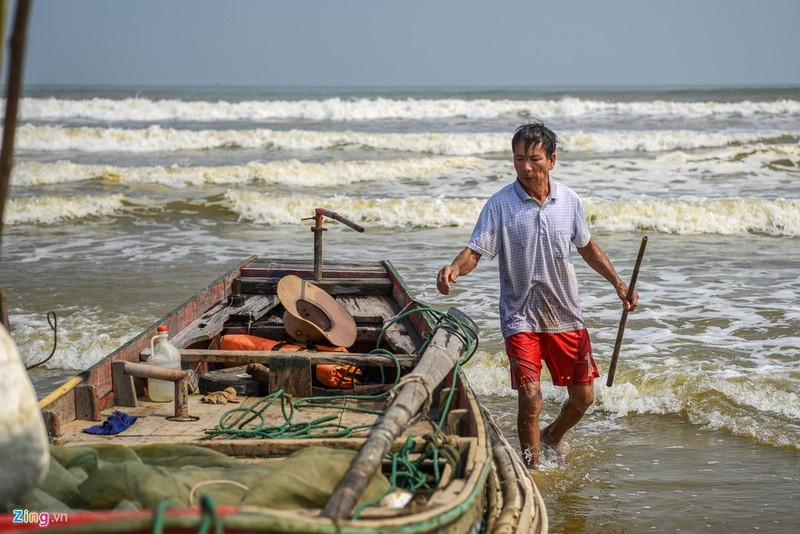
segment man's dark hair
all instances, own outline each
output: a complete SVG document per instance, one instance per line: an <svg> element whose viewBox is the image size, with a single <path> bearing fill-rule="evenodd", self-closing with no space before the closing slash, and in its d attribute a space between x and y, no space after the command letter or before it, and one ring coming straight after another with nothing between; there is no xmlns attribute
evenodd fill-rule
<svg viewBox="0 0 800 534"><path fill-rule="evenodd" d="M521 142L526 153L531 146L540 146L544 149L545 153L548 158L556 152L557 142L557 137L555 133L544 125L542 121L537 120L519 126L516 130L512 139L512 152L518 144Z"/></svg>

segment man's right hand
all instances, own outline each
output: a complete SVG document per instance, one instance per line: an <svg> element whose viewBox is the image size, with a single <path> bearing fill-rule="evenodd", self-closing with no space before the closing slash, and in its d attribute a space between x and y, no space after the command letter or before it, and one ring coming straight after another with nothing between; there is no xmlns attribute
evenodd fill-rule
<svg viewBox="0 0 800 534"><path fill-rule="evenodd" d="M439 292L446 295L449 294L451 285L457 281L459 274L459 269L451 264L442 268L439 272L437 278L437 288Z"/></svg>
<svg viewBox="0 0 800 534"><path fill-rule="evenodd" d="M451 285L455 283L460 276L470 273L477 265L481 257L480 253L474 251L467 247L463 249L451 264L442 268L439 272L437 278L437 287L440 293L447 295L450 291Z"/></svg>

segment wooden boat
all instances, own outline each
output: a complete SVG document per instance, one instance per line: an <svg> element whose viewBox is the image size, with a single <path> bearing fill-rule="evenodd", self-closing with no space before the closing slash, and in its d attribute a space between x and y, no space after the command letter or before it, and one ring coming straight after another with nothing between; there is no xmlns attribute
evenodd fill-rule
<svg viewBox="0 0 800 534"><path fill-rule="evenodd" d="M273 469L254 484L281 487L280 496L310 477L317 501L285 508L247 494L245 484L230 479L199 482L191 489L186 482L176 483L180 490L162 492L170 507L148 496L127 510L104 492L101 496L117 509L61 509L48 514L49 529L76 532L194 532L212 525L227 532L317 533L546 532L547 518L542 499L521 460L475 397L460 367L475 351L476 326L455 308L441 313L417 302L390 262L326 264L323 270L319 253L312 262L248 258L114 352L38 402L54 449L73 451L95 448L102 460L110 447L119 446L139 454L168 444L187 457L198 450L229 460L234 469ZM354 318L358 334L349 352L220 350L220 336L244 333L274 340L286 340L282 305L276 293L280 279L292 274L326 291ZM181 356L182 369L163 369L144 363L158 325L166 325ZM321 365L356 365L363 373L363 382L348 389L326 387L316 380L314 370ZM118 411L138 419L125 430L111 435L88 434L83 429L112 417ZM150 402L146 392L148 377L174 381L175 393L173 402ZM209 391L234 386L239 403L209 404L202 401ZM342 456L344 463L320 468L301 458L312 449L332 458ZM39 527L34 521L21 524L8 514L0 522L0 531ZM323 483L318 472L337 473L334 485L320 498ZM401 498L399 504L373 498L376 478L379 490ZM192 375L199 377L200 391L192 393ZM301 459L290 468L280 467L294 458ZM158 472L169 470L162 461ZM74 473L75 465L63 464Z"/></svg>

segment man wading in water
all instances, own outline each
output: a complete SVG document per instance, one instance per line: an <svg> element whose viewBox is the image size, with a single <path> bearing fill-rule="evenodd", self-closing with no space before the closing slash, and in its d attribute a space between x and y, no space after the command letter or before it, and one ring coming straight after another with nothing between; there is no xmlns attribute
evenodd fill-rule
<svg viewBox="0 0 800 534"><path fill-rule="evenodd" d="M556 135L539 121L518 127L511 142L517 179L493 195L482 210L467 246L450 265L442 268L437 276L437 289L447 295L452 284L475 268L482 256L498 257L500 285L499 307L501 327L510 364L512 388L518 390L518 432L524 460L532 468L538 468L540 460L540 442L564 454L567 446L562 440L566 432L576 424L594 401L593 379L600 376L591 354L591 345L579 301L577 282L570 252L571 241L585 262L613 285L626 310L636 309L639 295L634 292L631 302L626 299L627 288L602 249L592 238L585 220L581 200L574 191L549 177L556 162ZM540 432L539 417L543 402L540 385L542 359L546 363L555 385L567 387L569 396L555 420Z"/></svg>

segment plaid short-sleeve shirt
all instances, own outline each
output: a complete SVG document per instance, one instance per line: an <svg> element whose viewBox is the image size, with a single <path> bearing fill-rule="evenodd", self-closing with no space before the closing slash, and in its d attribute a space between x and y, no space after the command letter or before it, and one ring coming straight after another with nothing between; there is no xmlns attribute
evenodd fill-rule
<svg viewBox="0 0 800 534"><path fill-rule="evenodd" d="M520 332L558 333L585 328L578 292L578 286L571 255L570 242L579 248L588 245L591 236L585 219L581 199L571 189L551 179L549 196L543 205L530 197L516 180L493 195L483 207L467 247L489 258L498 257L500 282L499 309L503 336L507 337Z"/></svg>

